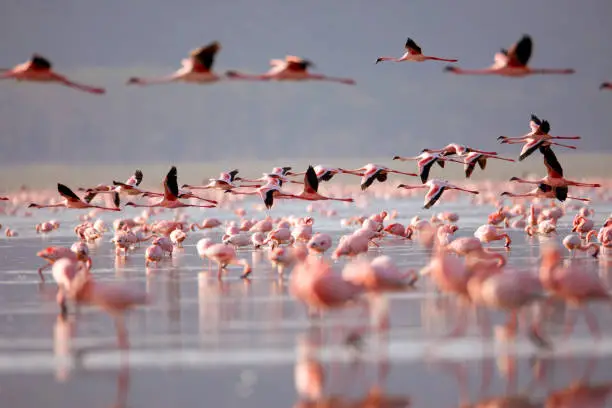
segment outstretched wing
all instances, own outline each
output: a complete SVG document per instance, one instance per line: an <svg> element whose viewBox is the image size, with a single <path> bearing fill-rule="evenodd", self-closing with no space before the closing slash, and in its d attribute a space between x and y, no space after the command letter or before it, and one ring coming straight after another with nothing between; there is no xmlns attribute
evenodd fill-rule
<svg viewBox="0 0 612 408"><path fill-rule="evenodd" d="M528 35L523 35L523 37L516 43L512 45L508 51L508 66L526 66L531 56L533 46L531 37Z"/></svg>
<svg viewBox="0 0 612 408"><path fill-rule="evenodd" d="M113 202L116 208L119 208L120 206L120 196L118 192L114 192L116 193L113 193Z"/></svg>
<svg viewBox="0 0 612 408"><path fill-rule="evenodd" d="M422 52L421 48L417 45L415 41L414 42L411 38L407 38L405 45L405 48L410 54L415 55L421 54Z"/></svg>
<svg viewBox="0 0 612 408"><path fill-rule="evenodd" d="M568 188L567 186L564 186L560 187L556 187L555 190L555 196L558 200L562 202L566 200L568 196Z"/></svg>
<svg viewBox="0 0 612 408"><path fill-rule="evenodd" d="M318 192L318 186L319 182L315 171L313 167L309 166L305 174L304 179L304 192L312 194Z"/></svg>
<svg viewBox="0 0 612 408"><path fill-rule="evenodd" d="M538 149L540 150L544 157L544 163L547 169L548 176L552 178L559 178L563 177L563 171L562 167L557 158L550 145L542 146Z"/></svg>
<svg viewBox="0 0 612 408"><path fill-rule="evenodd" d="M267 209L271 209L273 205L274 192L277 190L271 189L267 191L266 192L264 198L264 203Z"/></svg>
<svg viewBox="0 0 612 408"><path fill-rule="evenodd" d="M194 63L194 69L196 66L202 71L210 71L214 62L215 55L221 48L220 42L215 41L207 45L196 49L191 52L190 55L191 58Z"/></svg>
<svg viewBox="0 0 612 408"><path fill-rule="evenodd" d="M89 204L95 198L97 194L97 192L93 191L88 193L84 196L84 201Z"/></svg>
<svg viewBox="0 0 612 408"><path fill-rule="evenodd" d="M179 194L177 179L177 170L175 166L172 166L170 170L164 179L164 196L166 200L172 201L177 199Z"/></svg>
<svg viewBox="0 0 612 408"><path fill-rule="evenodd" d="M306 71L310 67L315 65L312 62L299 57L293 56L286 56L285 61L287 65L287 69L293 71Z"/></svg>
<svg viewBox="0 0 612 408"><path fill-rule="evenodd" d="M52 68L52 64L48 59L44 57L39 54L33 54L30 61L32 66L37 69L42 70L49 70Z"/></svg>
<svg viewBox="0 0 612 408"><path fill-rule="evenodd" d="M472 161L470 162L466 162L464 167L465 171L465 174L466 178L470 178L476 166L476 161Z"/></svg>
<svg viewBox="0 0 612 408"><path fill-rule="evenodd" d="M143 179L143 174L141 170L137 169L134 174L134 175L136 182L135 186L139 186Z"/></svg>
<svg viewBox="0 0 612 408"><path fill-rule="evenodd" d="M233 171L228 172L228 174L230 177L230 181L233 182L236 176L239 172L239 170L237 169L231 170Z"/></svg>
<svg viewBox="0 0 612 408"><path fill-rule="evenodd" d="M67 186L60 183L58 183L57 186L58 191L60 195L66 199L66 200L76 202L81 201L79 197L68 187Z"/></svg>

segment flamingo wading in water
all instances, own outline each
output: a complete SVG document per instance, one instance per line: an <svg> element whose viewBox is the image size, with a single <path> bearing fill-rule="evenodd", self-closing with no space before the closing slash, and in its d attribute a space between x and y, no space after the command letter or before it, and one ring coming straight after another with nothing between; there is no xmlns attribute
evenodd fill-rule
<svg viewBox="0 0 612 408"><path fill-rule="evenodd" d="M528 35L524 35L521 39L507 50L503 49L494 55L494 64L488 68L467 70L452 66L447 66L444 71L456 74L469 75L497 75L511 77L523 77L536 74L572 74L576 71L573 69L551 69L529 68L528 63L532 53L533 45L532 38Z"/></svg>
<svg viewBox="0 0 612 408"><path fill-rule="evenodd" d="M43 82L52 83L56 83L86 92L94 94L104 94L106 89L102 88L77 83L57 73L52 70L52 63L46 58L38 54L33 54L29 60L10 69L4 69L0 70L0 79L14 79L18 81Z"/></svg>

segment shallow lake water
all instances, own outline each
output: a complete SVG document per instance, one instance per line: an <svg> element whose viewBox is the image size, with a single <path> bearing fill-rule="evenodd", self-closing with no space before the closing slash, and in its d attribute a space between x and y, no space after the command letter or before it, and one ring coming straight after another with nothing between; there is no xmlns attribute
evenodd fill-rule
<svg viewBox="0 0 612 408"><path fill-rule="evenodd" d="M328 313L320 319L309 319L303 306L290 297L286 280L279 279L267 260L264 250L240 249L237 254L253 264L252 280L240 280L240 269L232 267L221 282L216 279L216 271L198 257L194 244L205 235L219 241L224 230L190 232L183 248L156 267L144 269L144 245L122 260L115 258L110 231L90 249L95 277L101 281L124 281L147 290L153 300L150 305L132 310L127 317L131 348L125 355L117 350L113 321L97 309L83 308L66 320L59 319L50 278L42 290L36 269L44 263L34 254L49 245L70 245L77 239L73 231L80 211L51 212L42 209L30 217L0 217L0 222L18 231L20 236L0 240L0 406L13 407L197 407L286 407L290 406L369 407L454 407L461 406L554 407L612 407L606 396L612 391L612 319L609 304L589 305L598 317L603 337L595 341L580 318L572 336L564 340L560 327L567 314L576 312L559 305L550 318L549 335L554 348L543 351L520 333L515 342L505 342L494 335L483 337L473 319L466 337L441 340L452 327L454 300L436 294L426 278L420 279L415 290L388 295L391 327L388 333L366 333L359 349L345 343L351 331L369 322L356 308ZM455 211L460 215L458 236L471 235L487 218L493 207L471 205L469 201L443 202L429 211L421 210L421 199L395 200L372 199L365 208L334 203L337 215L329 217L307 212L305 203L279 202L269 214L275 217L292 214L315 216L314 231L331 233L336 244L340 236L356 228L342 226L340 220L352 215L367 215L386 209L398 209L397 222L407 223L415 214L426 218L439 211ZM388 238L363 256L370 258L383 254L390 255L401 268L421 269L428 261L430 252L414 242ZM514 243L508 254L511 267L537 269L540 239L527 237L522 230L509 230ZM600 274L607 282L612 258L593 259L582 254L568 261ZM307 372L319 378L318 405L296 387L295 376ZM185 211L193 221L215 216L223 221L238 219L230 210ZM60 229L43 236L35 234L35 223L52 219L61 221ZM575 211L568 210L552 240L566 236ZM610 213L610 205L594 204L596 225ZM505 314L490 311L489 316L496 326L505 320ZM118 214L100 214L110 227ZM487 246L506 254L501 241ZM153 219L173 218L166 210ZM138 215L136 210L125 210L121 217ZM247 207L248 216L266 216ZM339 272L346 261L340 260L335 267ZM488 402L496 398L506 404Z"/></svg>

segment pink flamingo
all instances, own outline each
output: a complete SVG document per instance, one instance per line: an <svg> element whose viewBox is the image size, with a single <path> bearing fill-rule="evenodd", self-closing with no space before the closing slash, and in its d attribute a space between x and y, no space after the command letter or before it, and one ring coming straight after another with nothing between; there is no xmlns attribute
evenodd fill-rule
<svg viewBox="0 0 612 408"><path fill-rule="evenodd" d="M402 273L389 256L378 256L370 262L364 261L354 261L347 264L342 271L342 275L343 279L356 285L363 286L367 291L378 292L401 290L414 286L419 277L415 271L411 269Z"/></svg>
<svg viewBox="0 0 612 408"><path fill-rule="evenodd" d="M222 223L219 219L215 218L207 218L203 220L201 225L196 223L194 223L190 224L189 229L194 232L196 228L200 230L205 229L213 229L222 225Z"/></svg>
<svg viewBox="0 0 612 408"><path fill-rule="evenodd" d="M299 193L290 198L295 198L303 200L312 201L331 200L335 201L350 202L354 202L354 198L336 198L324 196L318 193L318 189L319 183L317 176L313 167L309 166L304 177L304 186L303 190Z"/></svg>
<svg viewBox="0 0 612 408"><path fill-rule="evenodd" d="M494 155L480 153L478 152L471 152L466 155L464 162L464 166L465 174L466 178L470 178L476 166L477 163L481 169L485 170L488 159L494 159L507 161L511 162L515 162L515 160Z"/></svg>
<svg viewBox="0 0 612 408"><path fill-rule="evenodd" d="M145 255L145 267L148 267L151 263L155 263L156 266L158 266L159 262L163 259L164 253L163 249L159 245L153 244L146 248Z"/></svg>
<svg viewBox="0 0 612 408"><path fill-rule="evenodd" d="M52 70L52 63L46 58L38 54L33 54L30 60L16 66L11 69L0 70L5 72L0 73L0 80L5 79L14 79L18 81L45 82L52 83L56 83L86 92L94 94L105 94L105 88L94 87L87 85L80 84L70 80L64 76L57 73Z"/></svg>
<svg viewBox="0 0 612 408"><path fill-rule="evenodd" d="M147 85L176 82L203 84L213 83L221 80L221 77L212 72L212 68L216 54L221 48L219 42L214 41L207 45L193 50L190 54L188 58L182 60L182 67L170 75L159 78L151 78L147 79L143 78L133 77L128 80L127 84Z"/></svg>
<svg viewBox="0 0 612 408"><path fill-rule="evenodd" d="M385 182L387 179L389 173L401 174L415 177L418 175L414 173L409 173L390 169L384 166L370 163L362 167L354 170L344 170L345 173L355 175L362 177L360 184L362 190L364 191L374 183L374 181Z"/></svg>
<svg viewBox="0 0 612 408"><path fill-rule="evenodd" d="M90 304L98 307L114 318L118 345L119 349L125 349L129 348L128 335L124 320L124 313L136 306L150 303L146 293L131 288L124 284L113 284L99 283L94 281L92 276L84 270L80 270L74 278L67 293L67 297L74 300L78 304Z"/></svg>
<svg viewBox="0 0 612 408"><path fill-rule="evenodd" d="M164 189L163 197L158 202L151 204L136 204L132 202L125 203L126 206L151 208L152 207L177 208L189 207L210 208L214 208L214 205L209 205L187 204L178 200L179 192L177 180L177 170L175 166L172 166L163 181Z"/></svg>
<svg viewBox="0 0 612 408"><path fill-rule="evenodd" d="M540 269L540 279L545 289L552 293L554 296L562 299L572 305L580 307L585 317L589 329L594 336L599 337L600 335L597 321L592 312L585 307L588 302L603 300L609 302L611 298L605 285L596 274L574 266L570 266L566 267L562 266L562 256L559 247L556 245L550 244L542 248L542 261ZM569 321L566 326L568 335L570 333L574 323L573 321Z"/></svg>
<svg viewBox="0 0 612 408"><path fill-rule="evenodd" d="M325 233L318 233L314 235L310 239L307 244L307 248L311 251L320 254L324 253L331 248L332 244L332 239L330 235Z"/></svg>
<svg viewBox="0 0 612 408"><path fill-rule="evenodd" d="M240 278L247 278L251 273L251 268L247 261L243 259L236 259L236 252L233 246L225 244L214 244L209 238L204 238L197 242L196 247L198 254L203 258L207 258L216 262L219 266L217 278L221 279L222 274L226 269L228 265L239 265L243 267L243 273Z"/></svg>
<svg viewBox="0 0 612 408"><path fill-rule="evenodd" d="M575 256L575 251L577 250L586 252L591 249L595 249L594 250L591 255L594 257L598 256L600 248L597 243L591 243L583 244L583 243L579 235L574 233L568 235L563 239L562 243L565 248L570 252L570 256L573 257Z"/></svg>
<svg viewBox="0 0 612 408"><path fill-rule="evenodd" d="M601 185L596 183L583 183L570 180L566 179L553 168L547 165L547 176L544 177L538 180L527 180L516 177L513 177L509 180L518 183L534 184L536 185L545 184L554 188L561 187L575 186L578 187L589 187L594 188L601 187Z"/></svg>
<svg viewBox="0 0 612 408"><path fill-rule="evenodd" d="M425 196L424 203L424 209L428 209L432 207L440 198L445 190L450 190L452 189L467 192L471 194L479 194L479 192L475 190L471 190L456 186L447 182L443 180L437 179L433 179L422 185L410 185L402 184L398 185L398 188L411 189L417 189L428 188L429 190Z"/></svg>
<svg viewBox="0 0 612 408"><path fill-rule="evenodd" d="M120 211L119 204L119 194L114 194L114 203L116 207L113 208L93 205L82 200L68 187L60 183L57 184L57 189L59 193L64 199L64 201L60 203L43 205L34 203L29 204L28 208L49 208L62 207L76 209L96 208L97 209L112 211Z"/></svg>
<svg viewBox="0 0 612 408"><path fill-rule="evenodd" d="M438 153L443 157L452 155L463 156L469 153L474 152L489 155L497 155L497 152L490 152L472 148L466 145L455 143L450 143L443 148L435 150L433 149L423 149L422 153L423 152L434 153Z"/></svg>
<svg viewBox="0 0 612 408"><path fill-rule="evenodd" d="M528 75L541 74L572 74L576 71L573 69L536 69L528 67L528 63L532 53L533 44L530 35L524 35L521 39L507 50L503 49L499 53L495 53L494 64L488 68L482 69L467 70L452 66L445 67L445 71L456 74L471 75L497 75L511 77L523 77Z"/></svg>
<svg viewBox="0 0 612 408"><path fill-rule="evenodd" d="M449 158L444 157L441 155L436 153L432 153L428 151L423 151L420 155L413 157L408 157L394 156L392 160L408 161L413 160L417 161L417 164L420 178L422 183L426 183L432 166L436 163L444 169L445 161L452 161L460 163L463 163L459 161Z"/></svg>
<svg viewBox="0 0 612 408"><path fill-rule="evenodd" d="M134 174L123 183L121 182L113 181L113 186L102 185L92 188L85 189L79 188L78 190L88 192L84 199L85 202L90 203L98 193L123 193L131 196L144 194L145 192L137 188L141 183L143 178L143 174L141 170L136 170Z"/></svg>
<svg viewBox="0 0 612 408"><path fill-rule="evenodd" d="M274 59L270 61L271 68L267 73L259 75L251 75L242 73L235 71L227 71L226 74L229 78L237 79L267 81L272 80L283 81L299 81L312 80L336 82L351 85L355 85L354 79L330 77L318 74L313 74L308 71L309 67L313 66L312 62L299 57L287 55L284 60Z"/></svg>
<svg viewBox="0 0 612 408"><path fill-rule="evenodd" d="M495 226L487 224L482 225L475 231L474 236L482 242L487 243L503 239L505 240L505 247L509 248L512 242L510 236Z"/></svg>
<svg viewBox="0 0 612 408"><path fill-rule="evenodd" d="M68 258L75 261L83 261L89 269L91 267L92 261L88 254L83 251L78 251L76 247L75 249L64 247L54 246L50 246L38 252L36 255L48 262L46 264L38 269L38 273L42 282L46 281L42 273L46 268L52 267L55 262L63 258Z"/></svg>
<svg viewBox="0 0 612 408"><path fill-rule="evenodd" d="M407 38L405 45L406 51L403 56L399 58L391 57L380 57L376 59L376 64L383 61L404 62L402 61L422 62L430 60L438 61L451 62L453 63L459 61L456 59L449 59L430 56L426 56L422 54L422 50L411 38Z"/></svg>
<svg viewBox="0 0 612 408"><path fill-rule="evenodd" d="M514 137L500 136L496 139L502 144L515 144L524 143L524 146L519 157L520 162L530 155L542 145L554 145L572 149L576 149L576 146L567 145L550 141L553 140L578 140L582 138L579 136L552 136L549 134L550 130L550 123L546 120L542 120L534 114L531 114L530 124L531 132L521 137Z"/></svg>
<svg viewBox="0 0 612 408"><path fill-rule="evenodd" d="M204 189L216 189L226 191L236 187L234 183L236 181L242 180L242 178L236 176L240 172L236 169L229 172L221 172L219 178L213 179L209 179L209 183L203 186L199 186L184 184L181 188L187 188L193 190Z"/></svg>
<svg viewBox="0 0 612 408"><path fill-rule="evenodd" d="M564 188L554 188L549 185L541 183L537 187L529 192L520 194L516 193L508 192L502 192L500 196L506 196L516 198L549 198L553 199L555 198L559 199L563 198L562 202L566 199L578 200L579 201L590 202L590 198L580 198L567 195L567 188L563 189Z"/></svg>

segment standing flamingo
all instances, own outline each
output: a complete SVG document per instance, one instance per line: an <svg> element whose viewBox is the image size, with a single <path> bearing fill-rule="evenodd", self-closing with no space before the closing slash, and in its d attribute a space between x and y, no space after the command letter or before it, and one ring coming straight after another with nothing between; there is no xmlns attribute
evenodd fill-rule
<svg viewBox="0 0 612 408"><path fill-rule="evenodd" d="M0 75L0 80L5 79L14 79L18 81L45 82L52 83L56 83L86 92L94 94L104 94L106 89L77 83L70 80L64 76L57 73L52 70L52 63L46 58L38 54L33 54L30 60L16 66L11 69L1 70Z"/></svg>
<svg viewBox="0 0 612 408"><path fill-rule="evenodd" d="M471 75L497 75L511 77L524 77L528 75L541 74L572 74L576 71L573 69L536 69L528 67L528 63L532 53L533 44L530 35L524 35L521 39L507 50L503 49L494 55L494 64L488 68L480 69L467 70L452 66L447 66L444 71L456 74Z"/></svg>
<svg viewBox="0 0 612 408"><path fill-rule="evenodd" d="M415 185L417 186L401 184L397 188L411 189L415 189L428 188L429 190L425 196L424 203L424 209L428 209L432 207L440 198L445 190L449 190L452 189L467 192L473 194L479 194L479 192L474 190L465 189L454 185L447 182L443 180L437 179L433 179L422 185Z"/></svg>
<svg viewBox="0 0 612 408"><path fill-rule="evenodd" d="M266 81L270 80L285 81L298 81L313 80L335 82L351 85L355 85L355 80L346 78L336 78L308 72L308 68L314 65L312 62L299 57L287 55L284 60L274 59L270 61L271 68L267 73L259 75L251 75L242 73L235 71L227 71L226 74L229 78L237 79Z"/></svg>
<svg viewBox="0 0 612 408"><path fill-rule="evenodd" d="M136 204L132 202L125 203L126 206L139 207L153 207L176 208L189 207L210 208L214 208L214 205L209 205L187 204L179 201L179 192L177 180L177 168L173 165L163 180L164 190L163 197L155 203L151 204Z"/></svg>
<svg viewBox="0 0 612 408"><path fill-rule="evenodd" d="M201 84L213 83L218 81L222 78L213 72L212 68L216 54L222 48L219 42L214 41L207 45L193 50L190 54L188 58L182 60L182 67L170 75L158 78L143 78L133 77L128 80L127 84L148 85L175 82L181 82Z"/></svg>
<svg viewBox="0 0 612 408"><path fill-rule="evenodd" d="M448 62L452 62L453 63L459 61L456 59L449 59L423 55L422 50L411 38L407 38L405 45L406 51L401 58L389 57L380 57L376 59L376 64L383 61L404 62L402 61L423 62L429 60Z"/></svg>
<svg viewBox="0 0 612 408"><path fill-rule="evenodd" d="M77 209L94 208L112 211L120 211L119 204L119 195L115 192L114 199L115 208L93 205L82 200L68 187L58 182L57 187L59 193L64 199L64 201L60 203L43 205L35 203L29 204L28 208L46 208L61 207Z"/></svg>
<svg viewBox="0 0 612 408"><path fill-rule="evenodd" d="M387 179L389 173L394 173L417 177L417 174L413 173L402 172L397 170L393 170L381 165L380 165L370 163L362 167L354 170L344 170L345 173L360 176L362 177L361 182L361 189L364 191L373 184L376 179L380 182L385 182Z"/></svg>

